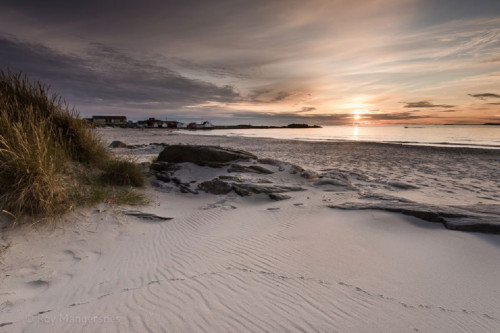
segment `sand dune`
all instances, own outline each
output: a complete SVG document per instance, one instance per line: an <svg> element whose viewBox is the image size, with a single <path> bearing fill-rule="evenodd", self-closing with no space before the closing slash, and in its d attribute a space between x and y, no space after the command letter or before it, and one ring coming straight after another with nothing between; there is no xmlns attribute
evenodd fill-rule
<svg viewBox="0 0 500 333"><path fill-rule="evenodd" d="M237 195L183 194L174 189L167 193L147 188L152 203L141 211L174 219L160 222L124 215L121 211L137 208L103 206L71 213L55 227L4 229L2 244L11 244L1 257L0 308L0 330L8 332L96 332L300 332L495 332L500 330L500 264L500 236L447 230L440 224L432 224L413 217L375 210L345 211L326 207L340 196L354 196L350 191L326 191L321 187L309 187L307 191L294 192L291 199L275 202L262 195L243 197ZM413 176L418 188L409 191L421 191L423 179ZM271 146L257 151L270 158ZM390 190L384 191L400 197L405 190ZM399 182L412 183L409 179L397 178ZM372 170L365 175L373 178L376 171ZM285 156L294 152L282 151Z"/></svg>

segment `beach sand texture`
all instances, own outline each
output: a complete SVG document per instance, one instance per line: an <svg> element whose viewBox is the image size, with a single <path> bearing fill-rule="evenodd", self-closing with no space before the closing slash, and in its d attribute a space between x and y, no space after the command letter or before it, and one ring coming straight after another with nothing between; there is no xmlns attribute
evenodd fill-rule
<svg viewBox="0 0 500 333"><path fill-rule="evenodd" d="M0 330L8 332L162 332L300 332L500 332L500 235L447 230L442 223L431 223L415 217L375 209L345 210L330 208L350 204L363 204L365 208L410 205L414 208L444 207L446 211L460 211L467 219L478 216L494 224L500 191L497 180L500 167L500 152L478 150L413 147L364 143L297 142L280 140L177 135L165 135L165 131L105 129L101 131L104 141L120 140L133 145L146 145L132 149L114 149L118 153L134 154L139 160L148 161L164 148L156 143L210 144L247 150L262 158L276 159L304 167L311 177L304 177L267 165L274 173L265 177L278 184L303 187L305 191L287 192L289 200L273 201L263 194L242 197L233 192L225 195L181 193L175 186L145 189L151 200L150 206L139 208L143 212L174 219L163 221L152 221L125 214L129 210L138 208L100 206L72 212L54 227L41 226L2 230L1 246L9 246L0 257ZM186 165L177 175L184 180L209 179L226 170ZM257 183L263 175L230 173ZM325 179L338 181L321 183Z"/></svg>

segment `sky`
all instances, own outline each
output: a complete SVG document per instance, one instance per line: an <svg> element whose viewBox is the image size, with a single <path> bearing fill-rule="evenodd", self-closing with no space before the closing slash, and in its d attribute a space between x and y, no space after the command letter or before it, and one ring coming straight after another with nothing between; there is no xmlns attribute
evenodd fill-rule
<svg viewBox="0 0 500 333"><path fill-rule="evenodd" d="M52 92L59 94L84 117L95 115L125 115L130 119L155 118L186 121L209 120L216 124L239 124L272 125L295 123L330 125L431 124L500 122L500 1L496 0L307 0L257 0L109 1L1 0L0 5L0 70L19 71L50 86Z"/></svg>

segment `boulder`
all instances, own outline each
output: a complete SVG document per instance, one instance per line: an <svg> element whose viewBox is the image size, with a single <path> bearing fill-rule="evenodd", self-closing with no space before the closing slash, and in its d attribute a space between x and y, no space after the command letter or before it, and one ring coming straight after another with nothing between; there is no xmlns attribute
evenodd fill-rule
<svg viewBox="0 0 500 333"><path fill-rule="evenodd" d="M226 194L232 191L232 186L229 184L216 178L212 180L203 182L198 185L198 188L208 193L215 194Z"/></svg>
<svg viewBox="0 0 500 333"><path fill-rule="evenodd" d="M127 146L128 145L124 143L125 142L114 140L116 141L112 141L110 145L107 147L112 148L126 148Z"/></svg>
<svg viewBox="0 0 500 333"><path fill-rule="evenodd" d="M271 194L268 194L269 198L273 200L278 201L286 200L292 198L288 195L284 194L273 193L269 193Z"/></svg>
<svg viewBox="0 0 500 333"><path fill-rule="evenodd" d="M158 162L163 162L178 163L189 162L203 166L216 166L223 165L238 160L243 160L256 159L256 156L246 151L236 150L214 146L179 145L171 145L165 147L158 157Z"/></svg>

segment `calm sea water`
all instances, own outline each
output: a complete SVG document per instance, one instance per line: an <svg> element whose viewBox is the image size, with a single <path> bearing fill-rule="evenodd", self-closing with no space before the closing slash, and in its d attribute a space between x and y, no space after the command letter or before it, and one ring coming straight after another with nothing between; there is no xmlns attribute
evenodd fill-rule
<svg viewBox="0 0 500 333"><path fill-rule="evenodd" d="M309 141L363 141L393 143L398 143L412 145L446 146L500 149L500 126L447 126L437 125L434 126L326 126L316 129L312 128L304 129L247 129L192 131L182 131L194 135L218 135L231 136L260 137Z"/></svg>

